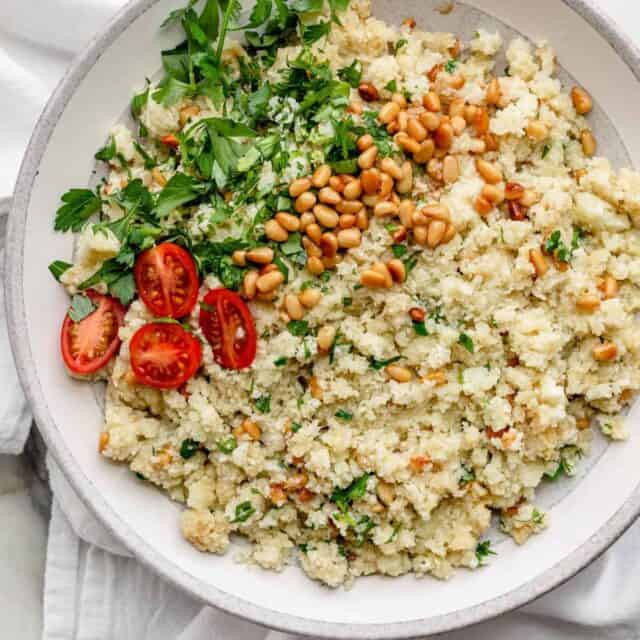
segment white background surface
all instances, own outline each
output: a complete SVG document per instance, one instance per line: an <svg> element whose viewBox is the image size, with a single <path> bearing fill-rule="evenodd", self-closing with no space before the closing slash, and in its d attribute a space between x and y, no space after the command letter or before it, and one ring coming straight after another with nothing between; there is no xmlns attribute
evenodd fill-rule
<svg viewBox="0 0 640 640"><path fill-rule="evenodd" d="M69 15L63 16L53 12L49 20L39 20L38 24L51 26L45 37L53 46L45 51L32 43L45 38L32 26L31 17L34 11L46 13L55 4L45 0L0 0L0 66L9 67L13 65L30 69L29 95L24 95L24 81L17 87L0 75L0 138L6 143L3 147L17 150L11 153L0 152L0 198L11 193L20 160L20 150L28 142L25 132L38 116L37 111L21 108L23 104L37 102L36 96L42 101L52 90L69 61L71 52L93 35L88 32L78 32L76 42L56 41L55 20L73 20L89 0L68 0ZM42 577L46 539L46 521L31 505L28 471L22 461L0 455L0 571L0 637L12 640L32 640L40 637ZM640 3L633 0L594 0L594 4L600 4L640 44ZM100 0L101 11L105 21L122 4L122 0ZM0 353L2 358L11 356Z"/></svg>

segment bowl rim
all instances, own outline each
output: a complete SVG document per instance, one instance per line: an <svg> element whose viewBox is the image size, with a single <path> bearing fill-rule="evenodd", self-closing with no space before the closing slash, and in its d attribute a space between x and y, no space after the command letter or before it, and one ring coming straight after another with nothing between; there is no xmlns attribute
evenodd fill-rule
<svg viewBox="0 0 640 640"><path fill-rule="evenodd" d="M447 632L481 622L524 605L566 582L602 554L630 527L640 514L640 484L614 515L605 522L597 532L577 549L542 574L508 593L465 609L434 617L401 622L378 624L333 623L300 617L267 609L203 583L169 560L165 559L136 534L106 502L72 456L49 413L46 400L36 374L30 345L20 338L26 315L22 285L24 246L26 223L32 187L45 150L63 112L78 87L99 58L128 26L159 0L129 0L73 61L47 103L35 127L20 168L7 228L5 264L5 299L10 341L20 380L40 431L52 456L85 506L138 560L172 584L202 602L254 623L287 632L324 638L373 640L411 638ZM590 24L615 50L636 78L640 81L640 52L629 36L591 0L560 0Z"/></svg>

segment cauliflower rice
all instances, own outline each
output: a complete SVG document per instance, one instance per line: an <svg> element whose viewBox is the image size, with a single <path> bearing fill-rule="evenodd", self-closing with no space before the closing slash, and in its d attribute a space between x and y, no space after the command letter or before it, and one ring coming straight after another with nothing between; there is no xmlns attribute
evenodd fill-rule
<svg viewBox="0 0 640 640"><path fill-rule="evenodd" d="M296 560L308 576L332 587L350 584L357 575L414 573L449 579L457 567L478 568L491 552L485 535L496 515L500 527L520 544L549 525L547 515L535 506L536 486L563 473L572 474L580 457L588 454L593 427L615 440L626 437L622 413L640 387L640 347L635 316L640 305L640 174L627 169L615 171L606 159L595 156L581 90L569 96L555 76L555 55L548 43L533 45L520 38L506 44L507 71L502 73L493 62L504 46L500 34L478 31L470 42L460 43L453 34L425 32L408 20L398 29L371 16L368 0L354 0L330 31L306 47L317 61L327 61L333 74L360 65L361 75L346 101L354 123L370 128L364 109L383 115L386 104L399 104L398 113L422 114L432 91L457 129L449 147L437 145L429 162L412 162L413 184L399 199L413 199L418 212L426 205L445 205L444 222L422 238L395 216L370 215L359 241L318 273L290 264L289 278L273 295L248 301L259 335L255 362L245 370L221 368L199 326L197 305L186 322L203 344L203 367L183 388L164 391L140 385L131 372L128 344L135 331L155 318L139 298L130 303L120 335L122 348L104 373L108 383L101 452L184 505L180 525L185 538L202 552L228 553L234 535L252 542L239 559L278 572ZM186 97L167 107L151 92L138 114L147 137L143 143L134 130L119 124L112 131L117 157L103 186L102 219L117 220L124 212L109 196L137 178L155 195L164 186L139 149L159 154L165 181L184 166L161 153L159 138L180 133L184 109L197 105L192 121L223 115L210 96ZM325 160L326 143L336 134L334 121L308 122L296 98L274 95L267 104L268 116L289 154L284 165L258 160L257 188L262 198L312 174ZM117 234L88 223L81 232L75 263L60 276L70 294L122 250ZM216 204L176 206L162 224L197 241L224 241L242 226L235 217L216 225ZM305 48L296 43L278 48L271 66L261 69L261 82L275 83ZM306 291L318 302L294 322L284 298ZM388 138L396 168L412 158L398 135ZM225 60L234 70L246 54L237 42L225 50ZM257 198L235 206L244 221L258 216ZM219 274L207 273L200 293L223 285ZM378 287L375 273L396 280ZM324 16L304 16L306 24L317 24ZM231 192L226 198L233 209L238 196ZM387 135L378 121L376 136Z"/></svg>

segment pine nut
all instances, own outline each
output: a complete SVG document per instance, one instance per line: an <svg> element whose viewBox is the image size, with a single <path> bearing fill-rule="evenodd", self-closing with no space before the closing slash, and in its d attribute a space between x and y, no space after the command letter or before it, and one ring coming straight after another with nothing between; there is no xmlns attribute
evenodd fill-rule
<svg viewBox="0 0 640 640"><path fill-rule="evenodd" d="M331 258L336 256L338 248L338 241L336 235L330 232L327 232L322 235L320 242L320 247L322 250L324 256Z"/></svg>
<svg viewBox="0 0 640 640"><path fill-rule="evenodd" d="M297 212L301 214L313 208L317 201L315 194L309 191L303 193L296 199L294 207Z"/></svg>
<svg viewBox="0 0 640 640"><path fill-rule="evenodd" d="M99 453L103 453L108 446L110 438L110 434L105 431L100 433L98 448Z"/></svg>
<svg viewBox="0 0 640 640"><path fill-rule="evenodd" d="M607 342L597 346L593 348L593 356L595 360L600 361L610 361L615 360L618 354L618 350L616 344L611 342Z"/></svg>
<svg viewBox="0 0 640 640"><path fill-rule="evenodd" d="M474 208L481 216L485 217L493 210L494 206L484 195L479 195L474 202Z"/></svg>
<svg viewBox="0 0 640 640"><path fill-rule="evenodd" d="M308 226L306 230L307 236L316 244L319 246L322 234L322 230L320 226L316 223Z"/></svg>
<svg viewBox="0 0 640 640"><path fill-rule="evenodd" d="M490 124L490 120L488 112L484 109L480 109L477 113L474 120L473 125L478 136L486 134L489 130Z"/></svg>
<svg viewBox="0 0 640 640"><path fill-rule="evenodd" d="M362 189L365 194L370 195L376 194L380 188L381 180L379 172L377 170L367 169L360 174L360 180Z"/></svg>
<svg viewBox="0 0 640 640"><path fill-rule="evenodd" d="M358 158L358 166L363 170L371 169L374 165L378 154L378 150L377 146L373 145L361 154Z"/></svg>
<svg viewBox="0 0 640 640"><path fill-rule="evenodd" d="M427 237L427 246L432 249L435 248L442 242L447 226L445 222L438 220L432 220L428 226Z"/></svg>
<svg viewBox="0 0 640 640"><path fill-rule="evenodd" d="M439 112L441 109L441 101L439 96L435 91L431 91L424 95L422 100L424 108L431 112Z"/></svg>
<svg viewBox="0 0 640 640"><path fill-rule="evenodd" d="M418 142L424 141L427 137L428 133L426 129L417 119L413 118L408 120L407 127L407 133L410 137Z"/></svg>
<svg viewBox="0 0 640 640"><path fill-rule="evenodd" d="M451 119L451 125L455 136L459 136L463 133L467 126L464 117L460 116L456 116Z"/></svg>
<svg viewBox="0 0 640 640"><path fill-rule="evenodd" d="M369 219L366 211L363 207L356 215L356 224L358 229L362 231L366 231L369 227Z"/></svg>
<svg viewBox="0 0 640 640"><path fill-rule="evenodd" d="M325 269L322 260L318 257L312 256L307 259L307 269L311 274L315 275L319 275L323 273Z"/></svg>
<svg viewBox="0 0 640 640"><path fill-rule="evenodd" d="M240 250L236 250L238 251L234 251L231 257L233 263L238 266L246 266L246 251Z"/></svg>
<svg viewBox="0 0 640 640"><path fill-rule="evenodd" d="M441 124L435 133L434 138L437 148L448 150L451 146L453 141L454 131L452 125L448 123L443 123L445 124Z"/></svg>
<svg viewBox="0 0 640 640"><path fill-rule="evenodd" d="M379 273L381 275L385 278L385 288L391 288L393 284L393 280L389 271L386 265L381 262L377 262L372 265L371 269L375 272Z"/></svg>
<svg viewBox="0 0 640 640"><path fill-rule="evenodd" d="M380 202L374 206L374 215L377 217L383 217L396 215L398 211L398 207L391 202L387 201L384 202Z"/></svg>
<svg viewBox="0 0 640 640"><path fill-rule="evenodd" d="M483 139L475 138L470 141L470 149L471 153L476 154L483 154L486 150L486 145Z"/></svg>
<svg viewBox="0 0 640 640"><path fill-rule="evenodd" d="M466 122L470 125L474 123L480 112L480 108L475 105L465 105L464 116Z"/></svg>
<svg viewBox="0 0 640 640"><path fill-rule="evenodd" d="M445 76L446 82L451 89L459 90L466 84L466 80L463 75L457 74Z"/></svg>
<svg viewBox="0 0 640 640"><path fill-rule="evenodd" d="M430 220L421 212L414 212L412 218L412 223L414 227L424 226L428 226Z"/></svg>
<svg viewBox="0 0 640 640"><path fill-rule="evenodd" d="M338 224L339 216L334 210L322 204L318 204L313 208L313 212L318 222L323 226L327 228L335 228Z"/></svg>
<svg viewBox="0 0 640 640"><path fill-rule="evenodd" d="M358 92L360 96L364 101L369 102L377 101L379 97L379 93L376 87L370 83L361 82L358 88Z"/></svg>
<svg viewBox="0 0 640 640"><path fill-rule="evenodd" d="M330 187L325 187L319 190L318 198L321 203L333 206L337 205L342 199L341 195Z"/></svg>
<svg viewBox="0 0 640 640"><path fill-rule="evenodd" d="M256 300L260 302L267 303L272 303L276 296L276 291L274 290L269 292L258 292L256 296Z"/></svg>
<svg viewBox="0 0 640 640"><path fill-rule="evenodd" d="M393 380L400 383L407 383L411 381L413 377L411 370L405 367L395 364L391 364L393 365L388 365L385 369L386 374Z"/></svg>
<svg viewBox="0 0 640 640"><path fill-rule="evenodd" d="M301 178L294 181L290 184L289 190L289 194L292 198L296 198L311 188L312 184L311 180L307 178Z"/></svg>
<svg viewBox="0 0 640 640"><path fill-rule="evenodd" d="M393 233L392 238L394 243L397 244L401 243L405 241L407 237L407 227L401 226Z"/></svg>
<svg viewBox="0 0 640 640"><path fill-rule="evenodd" d="M540 250L536 249L531 249L529 252L529 259L533 266L537 277L541 277L545 275L548 271L549 267L544 256Z"/></svg>
<svg viewBox="0 0 640 640"><path fill-rule="evenodd" d="M483 188L481 192L483 197L491 203L495 205L499 205L503 202L505 198L504 193L498 186L486 184Z"/></svg>
<svg viewBox="0 0 640 640"><path fill-rule="evenodd" d="M420 149L420 144L415 140L411 138L405 133L401 133L394 137L396 142L406 153L417 153Z"/></svg>
<svg viewBox="0 0 640 640"><path fill-rule="evenodd" d="M302 241L303 247L304 247L308 257L322 257L322 249L314 242L307 236L303 236Z"/></svg>
<svg viewBox="0 0 640 640"><path fill-rule="evenodd" d="M272 249L268 247L259 247L251 250L247 251L246 258L252 262L259 264L268 264L272 262L274 257L274 253Z"/></svg>
<svg viewBox="0 0 640 640"><path fill-rule="evenodd" d="M406 109L408 105L406 99L404 95L396 92L397 93L393 93L391 100L395 103L401 108L399 109Z"/></svg>
<svg viewBox="0 0 640 640"><path fill-rule="evenodd" d="M306 473L302 472L293 475L289 477L286 483L286 487L288 490L295 491L302 490L307 485L308 481L308 477Z"/></svg>
<svg viewBox="0 0 640 640"><path fill-rule="evenodd" d="M344 189L343 194L344 198L348 200L355 200L361 196L362 192L362 187L360 179L356 179L346 185Z"/></svg>
<svg viewBox="0 0 640 640"><path fill-rule="evenodd" d="M305 312L303 307L300 301L296 295L292 294L287 294L284 299L284 306L286 311L288 315L291 320L301 320L304 316Z"/></svg>
<svg viewBox="0 0 640 640"><path fill-rule="evenodd" d="M590 425L590 420L586 417L582 417L580 418L576 418L576 426L579 430L583 430L588 429Z"/></svg>
<svg viewBox="0 0 640 640"><path fill-rule="evenodd" d="M466 107L464 99L460 98L456 98L452 100L449 106L449 114L448 114L450 118L457 117L463 117L465 113L465 109Z"/></svg>
<svg viewBox="0 0 640 640"><path fill-rule="evenodd" d="M407 131L409 119L408 113L404 111L401 111L396 121L398 131L403 131L403 132Z"/></svg>
<svg viewBox="0 0 640 640"><path fill-rule="evenodd" d="M543 122L539 120L530 120L526 127L526 132L528 137L532 140L536 142L541 142L548 138L549 134L549 127Z"/></svg>
<svg viewBox="0 0 640 640"><path fill-rule="evenodd" d="M391 505L395 499L395 491L393 485L386 483L382 481L378 481L376 488L377 495L381 502L387 506Z"/></svg>
<svg viewBox="0 0 640 640"><path fill-rule="evenodd" d="M179 114L179 118L180 126L183 127L193 118L197 116L200 112L200 108L196 105L190 105L180 110Z"/></svg>
<svg viewBox="0 0 640 640"><path fill-rule="evenodd" d="M534 190L530 189L525 189L524 192L519 201L521 205L528 208L540 201L540 197Z"/></svg>
<svg viewBox="0 0 640 640"><path fill-rule="evenodd" d="M431 112L425 112L419 115L419 120L426 130L432 132L437 130L441 123L441 118L438 114Z"/></svg>
<svg viewBox="0 0 640 640"><path fill-rule="evenodd" d="M320 350L324 352L328 352L333 344L336 335L336 331L335 327L329 325L325 325L319 329L317 336L317 345Z"/></svg>
<svg viewBox="0 0 640 640"><path fill-rule="evenodd" d="M292 232L298 231L300 229L301 223L300 219L296 217L296 216L286 212L280 212L276 214L275 219L280 226L287 231Z"/></svg>
<svg viewBox="0 0 640 640"><path fill-rule="evenodd" d="M459 177L459 167L457 158L453 156L449 155L444 158L443 163L443 179L446 184L451 184L457 181Z"/></svg>
<svg viewBox="0 0 640 640"><path fill-rule="evenodd" d="M343 201L336 206L336 210L340 213L344 215L355 215L364 207L361 201L356 200L354 201Z"/></svg>
<svg viewBox="0 0 640 640"><path fill-rule="evenodd" d="M400 168L401 172L401 176L395 186L397 193L402 194L408 193L412 190L413 184L413 170L411 162L405 161Z"/></svg>
<svg viewBox="0 0 640 640"><path fill-rule="evenodd" d="M300 224L300 230L304 232L308 226L316 222L315 216L310 212L306 212L301 215L299 220Z"/></svg>
<svg viewBox="0 0 640 640"><path fill-rule="evenodd" d="M326 164L322 164L314 172L312 176L311 181L312 186L319 189L327 185L332 174L332 170L330 166Z"/></svg>
<svg viewBox="0 0 640 640"><path fill-rule="evenodd" d="M441 63L435 65L429 70L427 74L427 78L433 83L444 70L444 65Z"/></svg>
<svg viewBox="0 0 640 640"><path fill-rule="evenodd" d="M284 275L278 270L276 271L272 271L259 277L256 283L257 290L263 293L267 293L273 291L281 285L284 281Z"/></svg>
<svg viewBox="0 0 640 640"><path fill-rule="evenodd" d="M151 172L152 178L155 183L163 188L167 184L167 180L163 173L156 167L154 167Z"/></svg>
<svg viewBox="0 0 640 640"><path fill-rule="evenodd" d="M357 147L360 152L363 152L369 149L374 143L373 137L369 134L365 134L357 140Z"/></svg>
<svg viewBox="0 0 640 640"><path fill-rule="evenodd" d="M427 164L432 158L434 154L435 150L435 145L434 140L430 139L426 139L420 146L418 152L414 153L414 161L419 164Z"/></svg>
<svg viewBox="0 0 640 640"><path fill-rule="evenodd" d="M380 163L380 169L385 173L390 176L394 179L397 180L401 179L403 175L400 166L391 158L387 157L382 159Z"/></svg>
<svg viewBox="0 0 640 640"><path fill-rule="evenodd" d="M256 270L247 271L243 279L243 292L246 298L250 300L254 298L256 294L256 283L258 279L259 275Z"/></svg>
<svg viewBox="0 0 640 640"><path fill-rule="evenodd" d="M271 219L266 222L264 226L264 230L265 234L269 240L276 242L285 242L288 238L288 233L275 219Z"/></svg>
<svg viewBox="0 0 640 640"><path fill-rule="evenodd" d="M426 226L420 226L413 229L413 233L414 241L418 244L422 246L426 246L428 234L428 230Z"/></svg>
<svg viewBox="0 0 640 640"><path fill-rule="evenodd" d="M441 370L435 370L437 371L430 372L423 378L423 382L433 382L437 386L439 386L446 383L446 377L445 373Z"/></svg>
<svg viewBox="0 0 640 640"><path fill-rule="evenodd" d="M381 108L378 115L378 119L380 123L384 124L388 124L397 118L400 111L400 107L397 103L393 102L388 102Z"/></svg>
<svg viewBox="0 0 640 640"><path fill-rule="evenodd" d="M265 265L259 271L260 275L263 275L272 271L276 271L278 270L278 266L276 264L272 263L271 264Z"/></svg>
<svg viewBox="0 0 640 640"><path fill-rule="evenodd" d="M506 183L505 190L505 198L508 200L520 200L525 193L525 189L520 183L510 181Z"/></svg>
<svg viewBox="0 0 640 640"><path fill-rule="evenodd" d="M356 226L357 222L356 216L353 214L342 214L339 219L338 226L342 229L348 229Z"/></svg>
<svg viewBox="0 0 640 640"><path fill-rule="evenodd" d="M583 152L587 157L593 157L597 150L597 142L593 134L590 130L583 130L580 135Z"/></svg>
<svg viewBox="0 0 640 640"><path fill-rule="evenodd" d="M343 176L332 176L329 181L329 185L335 192L342 193L346 185Z"/></svg>
<svg viewBox="0 0 640 640"><path fill-rule="evenodd" d="M433 158L427 162L427 174L432 178L439 181L442 180L442 162L436 158Z"/></svg>
<svg viewBox="0 0 640 640"><path fill-rule="evenodd" d="M499 184L502 180L502 172L493 164L480 158L476 159L476 167L478 172L485 181L490 184Z"/></svg>
<svg viewBox="0 0 640 640"><path fill-rule="evenodd" d="M486 94L486 101L488 105L496 105L499 103L501 96L501 88L499 82L497 78L492 78L487 87Z"/></svg>
<svg viewBox="0 0 640 640"><path fill-rule="evenodd" d="M442 240L442 244L446 244L452 240L456 236L457 232L456 228L453 224L449 223L446 228L445 233Z"/></svg>
<svg viewBox="0 0 640 640"><path fill-rule="evenodd" d="M421 211L428 218L439 220L445 222L449 222L451 218L449 208L444 204L440 203L431 204L425 205Z"/></svg>
<svg viewBox="0 0 640 640"><path fill-rule="evenodd" d="M580 310L585 312L592 313L599 309L601 304L599 296L594 295L584 295L576 300L576 307Z"/></svg>
<svg viewBox="0 0 640 640"><path fill-rule="evenodd" d="M281 485L275 484L271 484L269 498L272 503L278 507L284 505L287 500L287 494L283 489Z"/></svg>
<svg viewBox="0 0 640 640"><path fill-rule="evenodd" d="M245 431L251 440L259 440L261 436L261 430L259 426L254 422L248 419L243 422L244 433Z"/></svg>
<svg viewBox="0 0 640 640"><path fill-rule="evenodd" d="M361 232L357 227L353 226L353 227L340 230L337 235L338 244L340 248L349 249L358 247L361 243Z"/></svg>
<svg viewBox="0 0 640 640"><path fill-rule="evenodd" d="M574 107L576 111L579 115L585 115L591 112L593 108L593 102L591 96L582 88L577 86L572 88L571 95Z"/></svg>
<svg viewBox="0 0 640 640"><path fill-rule="evenodd" d="M385 276L375 271L371 270L365 270L361 275L360 279L360 283L364 286L368 288L386 288L386 280Z"/></svg>
<svg viewBox="0 0 640 640"><path fill-rule="evenodd" d="M400 283L404 282L406 278L406 269L404 264L401 260L397 259L392 259L387 263L387 267L390 273L392 278L395 282Z"/></svg>
<svg viewBox="0 0 640 640"><path fill-rule="evenodd" d="M415 204L412 200L403 200L400 204L398 210L398 214L401 222L404 227L408 228L412 228L412 218L417 206Z"/></svg>
<svg viewBox="0 0 640 640"><path fill-rule="evenodd" d="M603 296L605 300L614 298L618 295L619 289L618 283L611 275L607 274L604 278L602 289L604 295Z"/></svg>
<svg viewBox="0 0 640 640"><path fill-rule="evenodd" d="M309 309L313 308L320 302L322 295L320 291L316 289L312 288L308 288L301 292L298 296L299 301L305 308Z"/></svg>
<svg viewBox="0 0 640 640"><path fill-rule="evenodd" d="M508 207L509 213L511 220L516 221L523 221L527 219L526 210L524 207L522 207L518 201L508 201Z"/></svg>

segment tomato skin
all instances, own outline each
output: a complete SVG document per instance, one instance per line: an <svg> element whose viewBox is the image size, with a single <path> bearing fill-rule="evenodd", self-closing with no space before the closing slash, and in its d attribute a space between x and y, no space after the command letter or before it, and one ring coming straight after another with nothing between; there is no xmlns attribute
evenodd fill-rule
<svg viewBox="0 0 640 640"><path fill-rule="evenodd" d="M163 144L173 149L178 148L180 144L178 139L172 134L168 134L170 135L163 136L160 140Z"/></svg>
<svg viewBox="0 0 640 640"><path fill-rule="evenodd" d="M111 296L103 295L93 290L89 290L85 293L97 307L91 314L79 322L74 322L66 313L62 326L60 339L61 351L65 365L71 372L81 375L88 375L94 373L104 367L117 352L121 343L118 333L119 328L124 325L125 310L122 304ZM101 345L102 339L106 340L107 346ZM100 353L96 356L91 353L96 350Z"/></svg>
<svg viewBox="0 0 640 640"><path fill-rule="evenodd" d="M199 287L199 281L195 263L189 252L177 244L166 242L149 249L139 255L134 266L134 276L138 292L143 301L152 313L158 317L179 318L186 316L192 311L197 302Z"/></svg>
<svg viewBox="0 0 640 640"><path fill-rule="evenodd" d="M221 366L228 369L241 369L249 367L255 359L257 344L257 335L254 321L250 311L245 303L238 294L230 290L221 288L209 291L201 304L199 322L205 336L212 347L215 361Z"/></svg>
<svg viewBox="0 0 640 640"><path fill-rule="evenodd" d="M141 327L132 337L129 345L131 365L136 379L144 385L159 389L177 389L193 377L202 364L202 347L200 341L178 323L152 322Z"/></svg>

